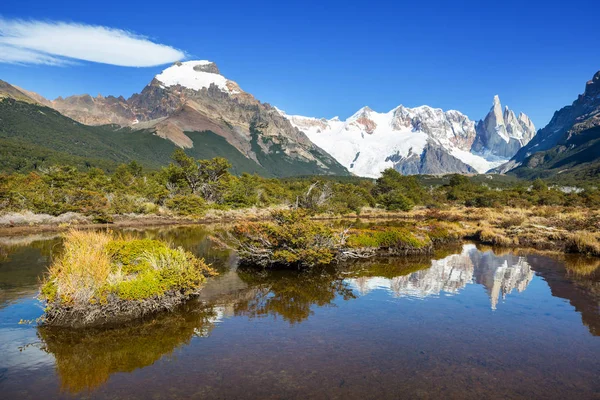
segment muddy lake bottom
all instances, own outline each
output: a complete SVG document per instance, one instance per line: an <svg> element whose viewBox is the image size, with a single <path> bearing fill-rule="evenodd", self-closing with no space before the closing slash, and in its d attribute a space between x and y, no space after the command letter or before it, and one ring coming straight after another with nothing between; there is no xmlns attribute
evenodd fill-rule
<svg viewBox="0 0 600 400"><path fill-rule="evenodd" d="M195 226L131 230L136 235L166 239L201 256L221 273L207 283L200 297L174 311L111 328L74 330L19 324L19 320L34 320L44 313L36 298L39 279L62 243L56 233L0 238L0 399L88 398L93 399L311 399L485 398L490 399L600 399L600 260L577 257L557 257L486 248L471 244L452 247L427 257L377 259L305 271L264 271L236 268L236 256L211 244L207 237L211 227Z"/></svg>

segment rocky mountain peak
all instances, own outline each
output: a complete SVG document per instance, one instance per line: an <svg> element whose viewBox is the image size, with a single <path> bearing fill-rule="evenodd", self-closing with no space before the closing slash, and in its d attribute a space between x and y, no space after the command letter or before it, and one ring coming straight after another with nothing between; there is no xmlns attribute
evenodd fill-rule
<svg viewBox="0 0 600 400"><path fill-rule="evenodd" d="M504 115L501 104L499 96L495 95L493 100L493 104L488 115L490 117L489 122L495 126L499 126L504 125Z"/></svg>
<svg viewBox="0 0 600 400"><path fill-rule="evenodd" d="M586 82L586 87L584 92L584 96L595 98L595 97L600 96L600 71L598 71L593 77L592 79Z"/></svg>
<svg viewBox="0 0 600 400"><path fill-rule="evenodd" d="M363 117L369 117L369 116L373 111L370 107L366 106L365 106L361 108L356 112L348 119L352 120L356 120Z"/></svg>
<svg viewBox="0 0 600 400"><path fill-rule="evenodd" d="M584 174L592 175L597 170L599 160L598 141L598 128L600 128L600 70L594 74L592 79L586 82L585 89L572 104L566 106L555 112L550 122L525 146L508 162L496 170L503 173L514 170L517 175L524 173L529 174L533 171L544 171L545 174L550 173L560 174L564 172L578 174L582 171L591 171Z"/></svg>
<svg viewBox="0 0 600 400"><path fill-rule="evenodd" d="M204 89L208 89L213 85L223 92L230 94L234 93L234 90L230 89L227 79L221 75L218 68L215 63L207 60L194 61L178 62L167 68L154 78L159 83L161 87L172 87L178 85L185 88L197 91Z"/></svg>
<svg viewBox="0 0 600 400"><path fill-rule="evenodd" d="M370 117L373 111L370 107L366 106L356 112L353 116L349 118L349 121L353 121L351 123L355 124L367 133L372 135L377 127L377 123Z"/></svg>
<svg viewBox="0 0 600 400"><path fill-rule="evenodd" d="M566 106L555 112L551 120L548 125L539 131L536 136L513 157L510 162L498 169L499 172L506 172L517 167L527 158L535 153L550 149L571 136L571 134L583 131L600 125L600 77L600 70L594 74L592 79L586 82L584 93L579 95L575 101L570 105Z"/></svg>
<svg viewBox="0 0 600 400"><path fill-rule="evenodd" d="M488 153L495 156L507 159L515 155L517 151L531 140L536 133L535 127L527 115L520 113L518 118L513 111L506 106L503 111L499 96L495 95L493 100L493 104L489 112L485 118L477 123L476 128L476 138L473 144L472 151L479 153Z"/></svg>
<svg viewBox="0 0 600 400"><path fill-rule="evenodd" d="M517 118L519 122L520 123L526 127L528 131L533 132L535 132L535 127L533 123L527 115L522 112L520 112Z"/></svg>

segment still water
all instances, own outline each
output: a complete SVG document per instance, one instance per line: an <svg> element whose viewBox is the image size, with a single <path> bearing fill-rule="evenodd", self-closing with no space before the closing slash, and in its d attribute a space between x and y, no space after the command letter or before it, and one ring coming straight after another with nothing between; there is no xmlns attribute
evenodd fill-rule
<svg viewBox="0 0 600 400"><path fill-rule="evenodd" d="M60 250L60 237L42 235L0 239L0 399L100 398L157 399L177 398L254 399L304 399L491 398L600 399L600 259L558 257L502 251L467 244L442 251L432 257L379 259L311 271L261 271L236 269L235 256L210 244L208 227L183 227L135 231L140 236L161 237L201 255L220 271L220 276L208 282L200 298L173 312L111 329L77 331L39 327L33 324L19 324L19 320L33 320L43 313L35 298L38 280L54 253Z"/></svg>

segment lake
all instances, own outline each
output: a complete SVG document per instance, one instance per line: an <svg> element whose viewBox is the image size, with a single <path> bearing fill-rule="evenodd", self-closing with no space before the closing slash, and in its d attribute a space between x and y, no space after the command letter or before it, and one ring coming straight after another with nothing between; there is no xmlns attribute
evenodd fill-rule
<svg viewBox="0 0 600 400"><path fill-rule="evenodd" d="M469 244L442 249L432 256L368 260L306 271L267 271L237 268L235 255L216 246L208 239L214 227L195 226L130 231L143 237L160 237L206 258L221 274L208 282L199 298L170 313L156 315L127 325L100 329L70 330L18 323L40 317L44 311L36 298L38 283L54 252L60 251L60 236L48 234L0 238L0 397L8 399L94 398L163 399L177 398L236 399L391 399L404 398L599 399L600 395L600 259L542 255L534 252L498 250Z"/></svg>

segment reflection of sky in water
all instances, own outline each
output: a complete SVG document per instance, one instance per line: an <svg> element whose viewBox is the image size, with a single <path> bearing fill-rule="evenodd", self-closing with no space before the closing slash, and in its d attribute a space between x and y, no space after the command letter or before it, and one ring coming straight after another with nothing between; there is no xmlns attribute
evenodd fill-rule
<svg viewBox="0 0 600 400"><path fill-rule="evenodd" d="M36 329L35 325L29 324L19 324L20 319L33 320L41 315L43 311L38 301L31 298L26 298L9 305L0 312L0 369L6 369L10 373L12 368L17 368L20 370L34 370L43 367L52 365L54 361L53 357L40 349L41 343L36 334Z"/></svg>
<svg viewBox="0 0 600 400"><path fill-rule="evenodd" d="M430 268L414 272L407 275L389 278L375 276L369 277L350 278L345 280L361 295L365 295L374 290L384 290L389 292L395 297L423 298L457 294L469 284L477 283L485 287L490 297L491 308L495 310L500 297L503 299L514 290L521 292L525 290L534 277L534 273L524 258L511 255L497 256L491 251L482 253L472 244L463 245L462 253L449 256L439 260L432 260Z"/></svg>
<svg viewBox="0 0 600 400"><path fill-rule="evenodd" d="M398 398L398 392L411 397L441 398L484 397L516 398L520 397L567 398L574 394L583 399L600 392L596 371L600 370L598 330L598 301L566 275L563 263L549 258L480 251L473 245L465 245L460 252L430 262L431 267L418 270L409 268L428 264L406 262L397 266L391 258L380 274L367 263L356 269L332 269L310 273L271 271L266 272L227 270L229 257L211 249L192 228L151 231L201 253L210 251L212 259L221 264L221 276L208 282L198 302L191 302L182 310L119 329L85 336L53 334L29 325L18 325L19 319L35 319L43 312L34 298L39 275L48 261L48 245L38 242L16 250L8 261L0 261L0 283L11 290L0 295L0 391L9 398L67 398L90 390L93 398ZM42 340L48 352L41 350Z"/></svg>

